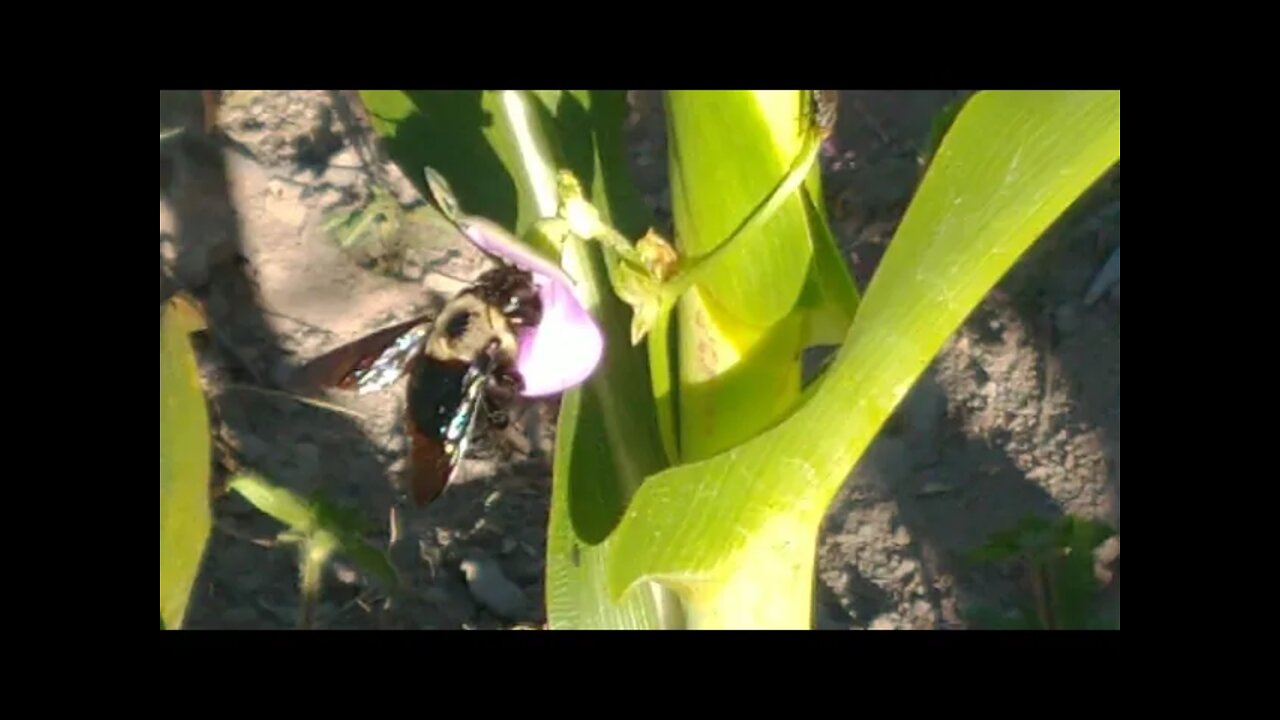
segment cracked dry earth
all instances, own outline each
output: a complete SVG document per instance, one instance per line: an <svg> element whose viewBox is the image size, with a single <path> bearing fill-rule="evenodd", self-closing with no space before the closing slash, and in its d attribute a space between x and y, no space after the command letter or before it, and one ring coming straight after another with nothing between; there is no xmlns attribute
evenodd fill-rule
<svg viewBox="0 0 1280 720"><path fill-rule="evenodd" d="M406 209L424 205L415 188L382 155L342 94L323 91L222 91L215 135L205 136L199 93L161 92L161 127L185 129L161 148L161 293L185 287L205 303L212 331L196 338L219 444L276 483L308 493L321 489L370 524L369 540L386 547L394 478L403 467L402 396L392 391L367 397L333 396L336 408L316 407L282 394L291 368L342 342L419 313L476 275L484 260L429 212L410 213L388 236L342 248L326 222L336 214L378 201L377 186ZM967 552L1030 513L1050 519L1068 514L1104 520L1119 530L1120 406L1119 282L1086 304L1086 289L1119 243L1119 169L1026 254L956 333L875 441L831 507L819 540L814 625L818 629L967 628L975 608L1011 609L1026 590L1016 570L967 562ZM327 573L316 624L324 628L533 628L545 625L542 577L555 404L536 404L503 441L469 464L462 480L426 509L409 511L391 555L415 586L399 606L390 604L341 561ZM860 288L864 289L919 179L916 157L934 115L958 92L841 91L837 156L825 160L825 185L835 231ZM298 621L297 567L292 549L273 543L280 526L230 493L215 500L215 525L187 621L192 628L290 628ZM628 132L634 177L661 222L670 219L660 95L637 91ZM1119 608L1118 538L1107 546L1115 569L1103 599Z"/></svg>

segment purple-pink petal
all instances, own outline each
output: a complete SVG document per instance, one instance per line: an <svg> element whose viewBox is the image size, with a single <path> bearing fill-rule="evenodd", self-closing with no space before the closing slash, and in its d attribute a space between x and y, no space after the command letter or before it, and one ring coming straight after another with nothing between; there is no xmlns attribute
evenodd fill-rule
<svg viewBox="0 0 1280 720"><path fill-rule="evenodd" d="M542 320L537 327L520 331L518 347L517 368L524 380L523 395L530 397L546 396L562 392L586 380L596 368L603 354L604 341L601 329L572 291L571 282L559 267L521 244L507 241L477 224L471 224L466 227L467 236L479 247L533 273L543 306Z"/></svg>

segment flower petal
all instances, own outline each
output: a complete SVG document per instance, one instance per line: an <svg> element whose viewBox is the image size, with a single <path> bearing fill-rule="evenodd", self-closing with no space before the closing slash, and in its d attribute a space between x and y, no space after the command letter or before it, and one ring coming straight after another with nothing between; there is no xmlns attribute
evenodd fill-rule
<svg viewBox="0 0 1280 720"><path fill-rule="evenodd" d="M549 282L539 289L543 304L543 318L538 327L523 332L519 340L517 367L525 382L523 394L527 396L541 396L559 393L584 381L591 375L602 357L604 344L602 332L588 312L577 301L568 287L555 282Z"/></svg>
<svg viewBox="0 0 1280 720"><path fill-rule="evenodd" d="M536 328L522 330L518 342L517 368L526 383L522 395L529 397L552 395L569 389L586 380L599 364L604 348L603 333L593 317L579 301L572 289L572 282L560 268L550 261L514 240L505 230L490 228L486 222L469 221L463 227L470 239L479 247L533 273L543 306L542 320Z"/></svg>

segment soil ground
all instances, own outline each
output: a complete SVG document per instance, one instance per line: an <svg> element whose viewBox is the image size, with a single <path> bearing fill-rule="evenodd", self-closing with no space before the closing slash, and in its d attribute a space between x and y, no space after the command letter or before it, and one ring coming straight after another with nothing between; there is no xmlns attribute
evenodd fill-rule
<svg viewBox="0 0 1280 720"><path fill-rule="evenodd" d="M319 91L222 91L215 133L205 135L200 94L161 92L161 127L185 130L161 146L161 295L184 286L207 304L211 330L197 344L219 441L273 481L308 493L321 488L370 522L373 542L387 543L387 509L406 448L397 393L339 400L350 415L252 389L286 387L290 368L332 347L427 308L422 287L449 294L481 267L478 255L428 215L408 215L394 234L344 250L324 223L335 214L378 200L374 186L389 187L402 206L422 202L397 168L383 160L342 93ZM957 331L864 457L833 504L820 537L814 627L821 629L968 628L977 609L1012 610L1028 591L1017 568L974 564L965 558L990 535L1030 515L1051 519L1070 514L1120 526L1120 313L1118 280L1095 302L1085 302L1086 290L1120 242L1118 168L1030 250ZM555 411L548 402L516 424L524 432L469 466L466 477L427 509L409 514L392 553L403 567L412 567L415 589L407 605L388 606L340 561L327 575L317 625L327 628L530 628L545 624L542 575ZM926 91L841 91L836 156L824 160L826 194L835 232L860 288L864 289L920 177L917 158L936 113L961 93ZM273 543L281 527L230 494L215 501L216 525L188 616L192 628L289 628L298 621L297 567L292 549ZM661 220L671 216L660 95L634 92L629 137L634 179ZM1111 571L1103 602L1119 611L1117 537L1104 548Z"/></svg>

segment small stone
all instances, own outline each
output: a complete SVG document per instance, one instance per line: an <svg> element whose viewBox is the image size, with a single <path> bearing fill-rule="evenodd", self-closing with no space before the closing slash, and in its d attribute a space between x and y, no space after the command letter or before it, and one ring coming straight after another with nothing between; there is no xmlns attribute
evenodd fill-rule
<svg viewBox="0 0 1280 720"><path fill-rule="evenodd" d="M341 583L345 585L355 585L359 580L359 576L356 570L352 567L343 562L335 560L332 565L335 578Z"/></svg>
<svg viewBox="0 0 1280 720"><path fill-rule="evenodd" d="M346 147L329 158L329 166L347 169L363 167L359 154L354 147Z"/></svg>
<svg viewBox="0 0 1280 720"><path fill-rule="evenodd" d="M316 178L317 178L315 170L310 168L302 168L293 173L292 181L301 184L310 184L316 182Z"/></svg>
<svg viewBox="0 0 1280 720"><path fill-rule="evenodd" d="M899 546L902 547L908 546L912 540L909 530L904 526L899 526L894 533L893 538L894 543Z"/></svg>
<svg viewBox="0 0 1280 720"><path fill-rule="evenodd" d="M1058 331L1064 335L1069 335L1073 334L1079 330L1081 325L1081 320L1079 314L1073 306L1069 304L1064 304L1055 309L1054 316L1055 325Z"/></svg>
<svg viewBox="0 0 1280 720"><path fill-rule="evenodd" d="M342 191L336 188L329 188L319 195L316 200L321 209L327 212L332 210L343 203L345 195Z"/></svg>
<svg viewBox="0 0 1280 720"><path fill-rule="evenodd" d="M937 618L935 610L930 603L925 600L916 600L912 606L912 614L918 623L927 626L931 626L935 624Z"/></svg>
<svg viewBox="0 0 1280 720"><path fill-rule="evenodd" d="M179 255L173 235L169 233L162 231L160 239L160 256L163 262L171 267L176 264Z"/></svg>
<svg viewBox="0 0 1280 720"><path fill-rule="evenodd" d="M919 497L928 497L941 495L953 492L955 488L948 484L936 481L927 481L916 494Z"/></svg>
<svg viewBox="0 0 1280 720"><path fill-rule="evenodd" d="M422 264L412 257L406 257L401 266L400 270L400 274L406 279L413 282L420 282L426 277L426 269Z"/></svg>
<svg viewBox="0 0 1280 720"><path fill-rule="evenodd" d="M899 581L903 581L914 575L918 568L918 564L914 560L908 559L901 563L894 573L894 578Z"/></svg>
<svg viewBox="0 0 1280 720"><path fill-rule="evenodd" d="M869 624L868 630L894 630L897 626L892 615L886 614L877 617Z"/></svg>
<svg viewBox="0 0 1280 720"><path fill-rule="evenodd" d="M355 185L366 176L366 171L360 162L359 156L353 148L347 148L330 158L328 167L321 178L322 182L339 188Z"/></svg>
<svg viewBox="0 0 1280 720"><path fill-rule="evenodd" d="M1120 537L1116 535L1109 538L1096 548L1094 552L1094 575L1100 584L1104 586L1110 584L1114 577L1114 570L1112 566L1120 559Z"/></svg>
<svg viewBox="0 0 1280 720"><path fill-rule="evenodd" d="M491 560L482 557L464 559L460 566L466 578L468 588L475 600L495 614L506 619L513 620L518 618L523 614L526 604L524 593L504 575L499 565Z"/></svg>

